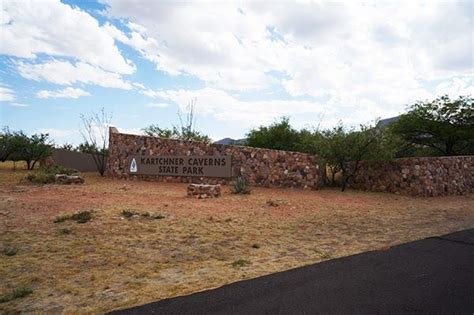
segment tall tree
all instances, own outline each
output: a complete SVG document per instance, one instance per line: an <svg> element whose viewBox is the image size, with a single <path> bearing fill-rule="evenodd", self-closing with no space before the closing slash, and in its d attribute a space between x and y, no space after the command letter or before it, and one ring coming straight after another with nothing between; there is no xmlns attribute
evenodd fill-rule
<svg viewBox="0 0 474 315"><path fill-rule="evenodd" d="M27 169L30 170L34 168L37 162L51 155L52 153L52 145L49 141L49 137L48 134L35 134L29 137L21 131L10 133L9 140L11 150L8 159L14 161L25 161L27 165Z"/></svg>
<svg viewBox="0 0 474 315"><path fill-rule="evenodd" d="M107 167L108 145L108 130L112 120L112 115L106 112L103 107L97 114L93 112L90 116L80 115L83 127L81 130L81 134L84 140L83 148L87 148L87 152L91 154L96 165L98 173L103 177ZM79 150L84 152L86 149L81 149L80 145Z"/></svg>
<svg viewBox="0 0 474 315"><path fill-rule="evenodd" d="M196 129L196 121L195 112L196 100L194 99L187 105L187 111L185 117L183 117L182 113L178 111L178 115L179 125L174 125L170 128L163 128L156 124L153 124L141 130L145 133L144 134L155 137L184 140L189 140L208 143L212 140L206 135L197 130Z"/></svg>
<svg viewBox="0 0 474 315"><path fill-rule="evenodd" d="M321 132L322 140L320 143L320 150L319 154L332 170L333 175L340 171L342 175L341 191L345 190L350 180L360 171L361 161L366 160L375 160L388 159L393 157L393 148L388 142L384 131L377 127L373 127L368 125L361 125L360 130L350 129L346 129L340 122L335 128ZM335 181L333 176L332 181Z"/></svg>
<svg viewBox="0 0 474 315"><path fill-rule="evenodd" d="M9 129L5 127L0 134L0 162L5 162L13 152L12 134Z"/></svg>
<svg viewBox="0 0 474 315"><path fill-rule="evenodd" d="M296 151L300 148L301 142L301 137L299 132L291 126L288 117L283 117L281 120L273 123L269 126L261 126L256 129L252 129L247 135L247 140L246 145L253 147L266 148L280 150Z"/></svg>
<svg viewBox="0 0 474 315"><path fill-rule="evenodd" d="M411 145L420 148L431 148L437 151L439 155L449 155L474 154L474 98L466 97L461 96L453 101L447 96L443 96L432 101L422 102L418 102L411 106L406 114L401 115L399 120L390 127L393 133Z"/></svg>

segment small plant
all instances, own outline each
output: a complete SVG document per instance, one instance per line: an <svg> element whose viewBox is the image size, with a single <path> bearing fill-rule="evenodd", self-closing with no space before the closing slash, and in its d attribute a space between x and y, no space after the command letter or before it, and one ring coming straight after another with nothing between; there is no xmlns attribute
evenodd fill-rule
<svg viewBox="0 0 474 315"><path fill-rule="evenodd" d="M249 182L247 178L243 176L238 176L240 177L237 177L233 184L233 187L232 192L235 194L250 194L251 190Z"/></svg>
<svg viewBox="0 0 474 315"><path fill-rule="evenodd" d="M280 205L280 201L279 203L278 201L269 199L270 200L267 200L266 204L271 207L278 207Z"/></svg>
<svg viewBox="0 0 474 315"><path fill-rule="evenodd" d="M3 249L3 253L7 256L13 256L17 254L17 248L16 248L12 246L7 246Z"/></svg>
<svg viewBox="0 0 474 315"><path fill-rule="evenodd" d="M56 223L61 223L68 220L72 220L77 222L78 223L85 223L91 220L92 218L92 211L86 210L87 211L82 211L72 214L62 215L55 218L53 222Z"/></svg>
<svg viewBox="0 0 474 315"><path fill-rule="evenodd" d="M122 216L125 218L131 218L132 216L137 214L138 213L134 211L129 209L124 209L122 212Z"/></svg>
<svg viewBox="0 0 474 315"><path fill-rule="evenodd" d="M160 214L150 214L149 212L145 212L141 213L130 209L124 209L121 214L123 217L128 219L134 216L134 215L149 219L164 219L165 217L164 215Z"/></svg>
<svg viewBox="0 0 474 315"><path fill-rule="evenodd" d="M232 261L232 265L234 268L243 267L247 266L251 264L251 262L243 259L239 259L237 260L233 262Z"/></svg>
<svg viewBox="0 0 474 315"><path fill-rule="evenodd" d="M160 214L154 214L156 215L152 215L151 218L154 219L159 219L157 220L161 219L164 219L165 217L164 215Z"/></svg>
<svg viewBox="0 0 474 315"><path fill-rule="evenodd" d="M322 251L318 249L314 249L315 253L321 257L321 258L326 259L331 259L332 257L329 253Z"/></svg>
<svg viewBox="0 0 474 315"><path fill-rule="evenodd" d="M71 219L77 222L78 223L85 223L91 220L92 219L92 215L91 211L82 211L77 213L76 213L71 216Z"/></svg>
<svg viewBox="0 0 474 315"><path fill-rule="evenodd" d="M257 249L261 248L260 247L260 245L255 243L255 244L252 245L252 248Z"/></svg>
<svg viewBox="0 0 474 315"><path fill-rule="evenodd" d="M27 287L22 287L17 289L11 293L0 297L0 303L4 303L9 302L13 300L25 297L33 293L33 290L31 288Z"/></svg>
<svg viewBox="0 0 474 315"><path fill-rule="evenodd" d="M72 233L72 229L68 228L63 228L59 230L59 233L63 235L70 235Z"/></svg>

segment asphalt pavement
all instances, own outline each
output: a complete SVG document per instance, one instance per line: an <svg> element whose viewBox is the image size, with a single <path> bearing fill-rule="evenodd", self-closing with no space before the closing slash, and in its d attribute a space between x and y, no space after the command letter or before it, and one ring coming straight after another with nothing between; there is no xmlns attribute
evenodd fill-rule
<svg viewBox="0 0 474 315"><path fill-rule="evenodd" d="M346 314L405 313L474 314L474 229L462 231L400 245L381 251L374 251L327 261L266 276L234 283L215 289L185 296L168 299L124 310L112 312L112 314Z"/></svg>

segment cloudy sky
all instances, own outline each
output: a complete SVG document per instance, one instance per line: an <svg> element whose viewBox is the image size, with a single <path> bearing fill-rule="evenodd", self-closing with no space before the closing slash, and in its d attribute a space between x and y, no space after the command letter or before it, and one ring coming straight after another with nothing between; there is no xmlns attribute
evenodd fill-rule
<svg viewBox="0 0 474 315"><path fill-rule="evenodd" d="M195 99L198 128L215 139L226 137L241 138L252 127L269 123L282 116L290 116L294 125L301 127L320 124L329 128L339 120L352 125L397 115L409 104L441 95L474 95L473 81L474 73L474 1L412 1L281 2L223 2L192 2L120 0L78 1L17 1L1 0L0 5L0 125L29 132L49 132L56 143L81 142L79 114L97 111L102 107L113 114L113 123L123 131L136 132L152 122L167 127L177 122L177 110L185 111L188 103Z"/></svg>

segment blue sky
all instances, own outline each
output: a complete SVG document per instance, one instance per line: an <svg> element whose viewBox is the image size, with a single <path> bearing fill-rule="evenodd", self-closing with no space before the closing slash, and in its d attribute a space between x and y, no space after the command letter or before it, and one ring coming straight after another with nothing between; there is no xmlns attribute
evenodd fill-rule
<svg viewBox="0 0 474 315"><path fill-rule="evenodd" d="M474 94L473 81L474 1L323 2L179 2L102 0L98 1L4 1L0 3L0 125L29 133L48 132L57 144L81 142L79 115L98 111L103 107L113 115L113 124L124 132L139 133L142 128L153 123L168 127L177 122L177 111L185 112L189 103L195 100L198 128L216 140L225 137L242 138L250 128L269 123L283 116L290 116L293 124L300 128L319 125L324 128L333 126L340 120L351 126L399 114L411 103L447 94L453 96Z"/></svg>

